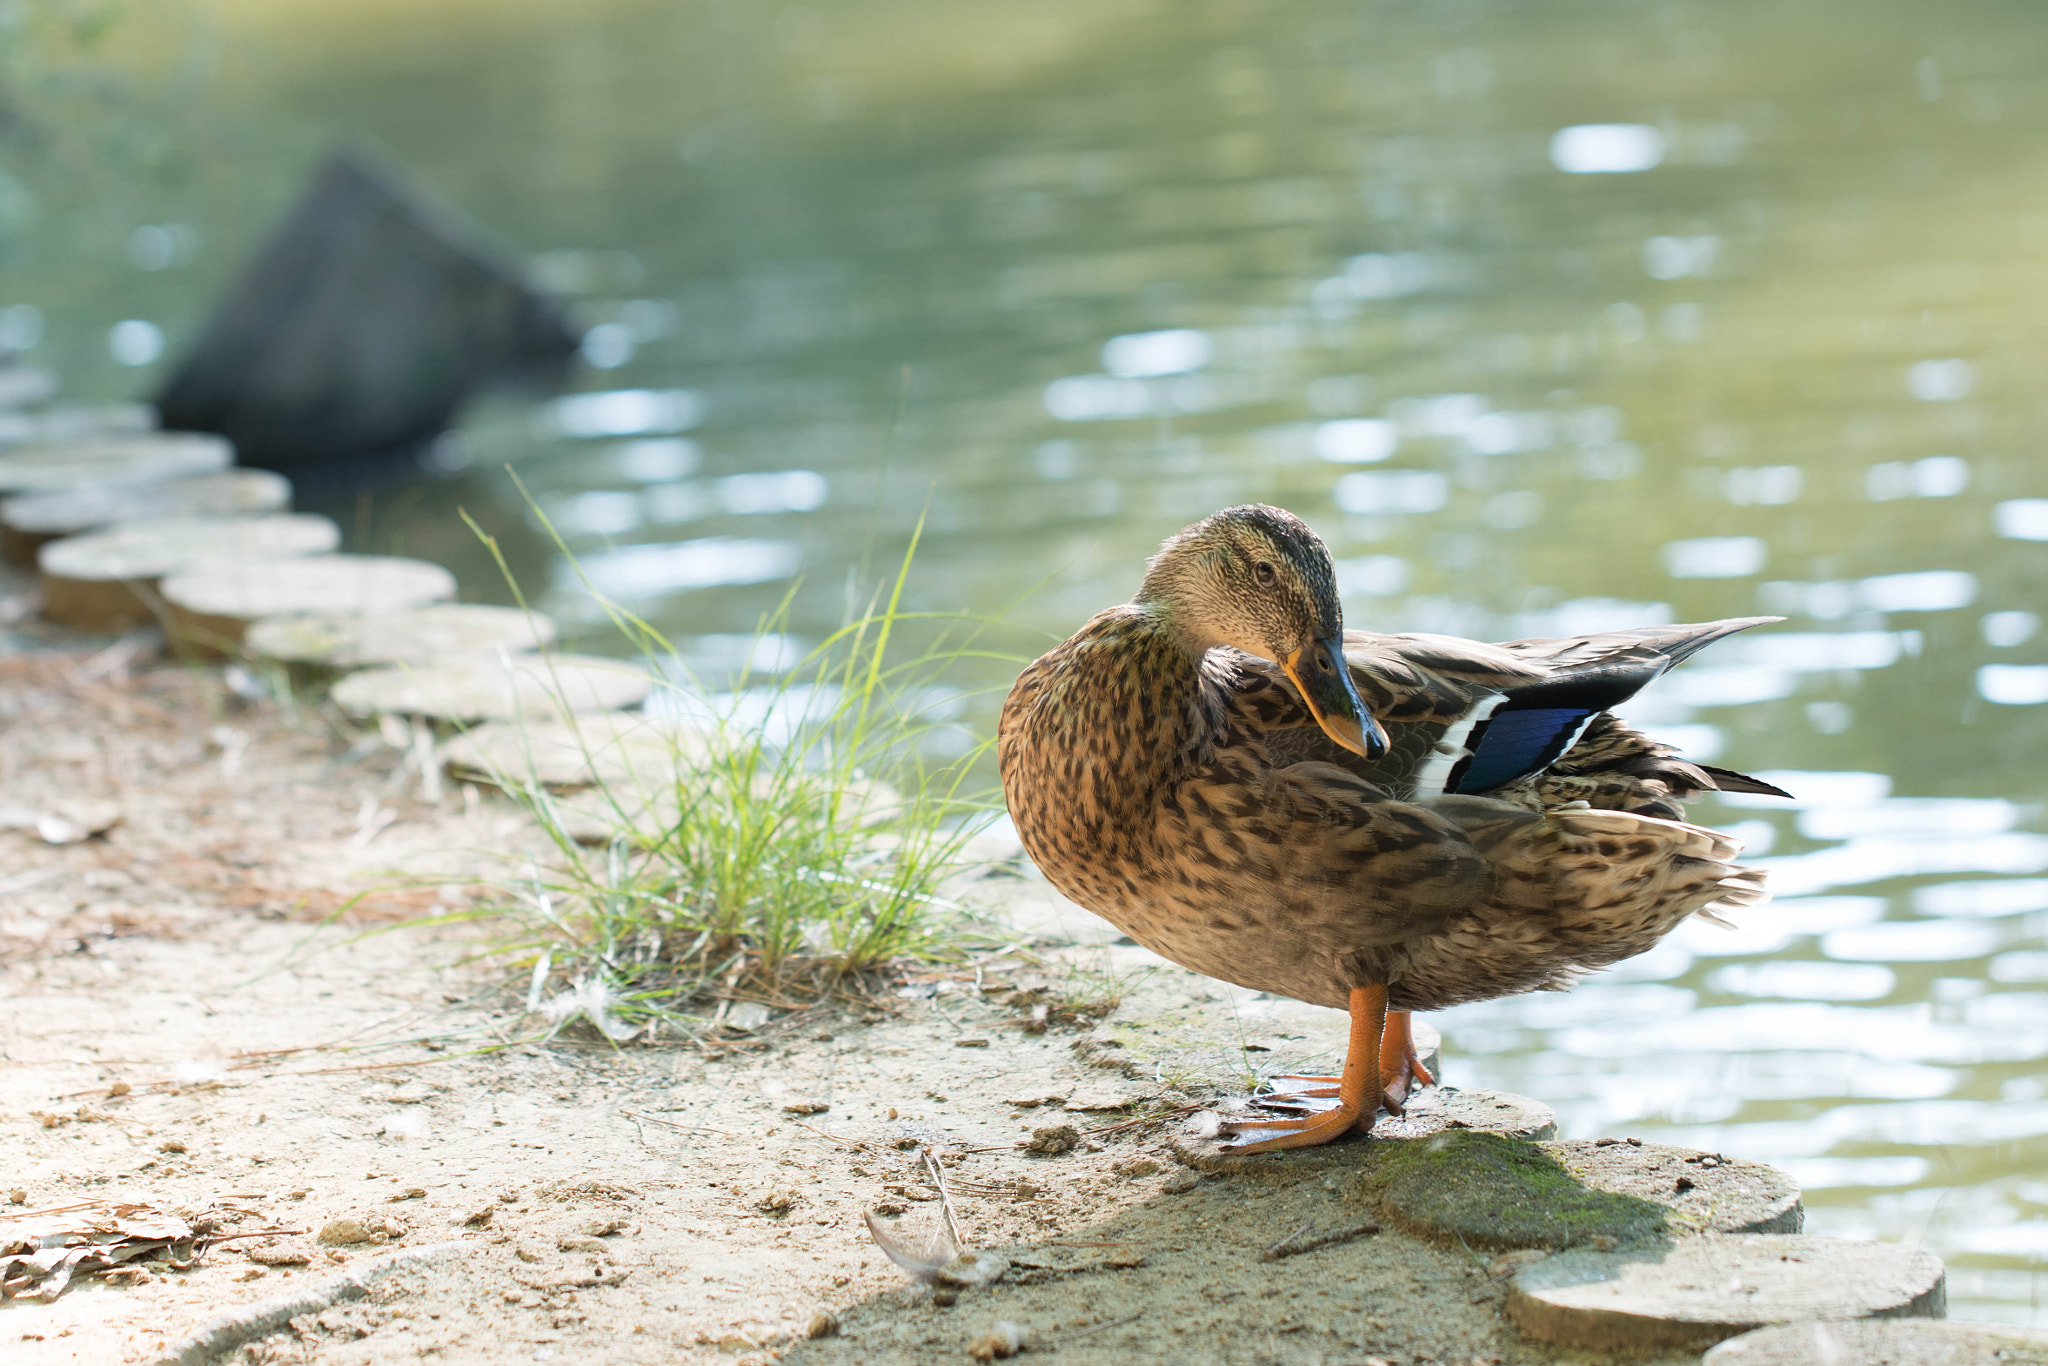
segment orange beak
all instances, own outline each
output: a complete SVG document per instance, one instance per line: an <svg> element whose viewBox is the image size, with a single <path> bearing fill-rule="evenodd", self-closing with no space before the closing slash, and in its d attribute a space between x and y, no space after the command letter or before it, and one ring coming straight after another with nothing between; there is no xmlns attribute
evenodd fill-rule
<svg viewBox="0 0 2048 1366"><path fill-rule="evenodd" d="M1388 750L1388 736L1362 702L1348 668L1344 665L1341 638L1333 638L1290 653L1279 662L1322 730L1335 743L1370 760L1376 760Z"/></svg>

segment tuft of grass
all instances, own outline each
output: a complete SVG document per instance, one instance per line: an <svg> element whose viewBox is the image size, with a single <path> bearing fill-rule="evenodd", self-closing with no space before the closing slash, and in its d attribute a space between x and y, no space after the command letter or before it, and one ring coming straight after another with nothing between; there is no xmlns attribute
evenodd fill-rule
<svg viewBox="0 0 2048 1366"><path fill-rule="evenodd" d="M764 681L745 670L719 693L686 676L662 685L645 709L669 721L642 723L629 750L619 745L617 717L565 717L600 782L574 797L551 791L529 772L500 774L500 785L528 810L553 847L546 866L536 863L479 912L507 929L504 946L531 963L526 1006L561 1025L580 1018L615 1040L665 1022L692 1033L746 1001L790 1009L833 996L858 997L864 980L890 961L954 955L961 926L940 885L960 867L963 846L998 809L973 776L988 742L974 743L945 718L962 695L942 680L959 660L984 653L946 634L966 619L905 611L901 602L918 539L915 534L889 585L788 672ZM647 657L673 666L676 650L645 621L600 598L613 621ZM786 625L790 599L759 627L764 638Z"/></svg>

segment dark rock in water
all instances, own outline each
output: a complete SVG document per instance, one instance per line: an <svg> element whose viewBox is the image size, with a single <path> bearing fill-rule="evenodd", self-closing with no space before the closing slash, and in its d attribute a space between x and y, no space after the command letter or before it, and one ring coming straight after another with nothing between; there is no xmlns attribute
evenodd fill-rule
<svg viewBox="0 0 2048 1366"><path fill-rule="evenodd" d="M330 155L299 202L229 294L156 400L166 428L220 433L232 439L244 464L298 472L398 452L419 452L451 425L464 401L485 384L516 381L537 387L557 385L579 343L559 305L527 284L514 259L477 228L408 189L394 172L350 151Z"/></svg>

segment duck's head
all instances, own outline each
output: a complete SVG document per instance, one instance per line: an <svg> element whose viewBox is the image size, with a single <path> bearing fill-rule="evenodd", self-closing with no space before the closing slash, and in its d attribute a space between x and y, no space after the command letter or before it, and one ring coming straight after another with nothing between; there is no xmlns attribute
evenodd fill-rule
<svg viewBox="0 0 2048 1366"><path fill-rule="evenodd" d="M1387 736L1365 707L1344 662L1342 614L1330 555L1318 536L1302 520L1279 508L1254 504L1224 509L1168 539L1151 561L1135 602L1160 615L1195 656L1223 644L1274 662L1284 670L1324 732L1337 744L1375 760L1387 749Z"/></svg>

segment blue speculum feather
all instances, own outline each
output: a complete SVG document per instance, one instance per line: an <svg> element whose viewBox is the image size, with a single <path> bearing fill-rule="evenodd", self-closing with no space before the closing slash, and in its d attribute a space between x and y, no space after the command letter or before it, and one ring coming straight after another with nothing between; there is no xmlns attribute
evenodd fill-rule
<svg viewBox="0 0 2048 1366"><path fill-rule="evenodd" d="M1511 704L1495 714L1472 739L1472 756L1454 769L1447 790L1460 793L1482 792L1540 770L1556 760L1571 746L1597 709L1580 707L1514 709Z"/></svg>

